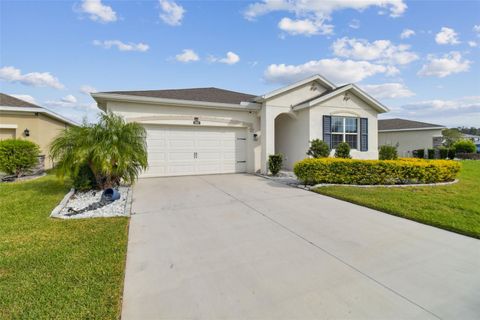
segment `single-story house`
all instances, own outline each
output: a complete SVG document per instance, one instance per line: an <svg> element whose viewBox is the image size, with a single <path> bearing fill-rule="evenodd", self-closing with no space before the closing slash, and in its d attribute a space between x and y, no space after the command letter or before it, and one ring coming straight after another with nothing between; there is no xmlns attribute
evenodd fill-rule
<svg viewBox="0 0 480 320"><path fill-rule="evenodd" d="M37 143L40 147L41 152L45 159L45 169L51 168L53 164L49 156L49 145L55 136L57 136L61 130L69 126L76 126L76 123L57 114L49 110L34 104L0 92L0 140L11 138L22 138Z"/></svg>
<svg viewBox="0 0 480 320"><path fill-rule="evenodd" d="M279 153L284 154L284 168L291 169L296 161L305 158L311 140L318 138L327 142L333 150L342 140L350 144L352 158L369 159L378 159L377 115L389 109L352 83L338 87L320 75L316 75L262 95L255 95L214 88L200 88L165 90L101 92L92 94L100 109L122 115L126 120L140 123L146 128L147 137L149 168L142 177L244 172L268 172L268 155Z"/></svg>
<svg viewBox="0 0 480 320"><path fill-rule="evenodd" d="M442 145L443 138L442 135L442 131L446 127L441 125L396 118L397 119L382 119L378 120L378 139L379 146L388 145L397 146L397 150L400 157L411 157L413 150L434 148Z"/></svg>

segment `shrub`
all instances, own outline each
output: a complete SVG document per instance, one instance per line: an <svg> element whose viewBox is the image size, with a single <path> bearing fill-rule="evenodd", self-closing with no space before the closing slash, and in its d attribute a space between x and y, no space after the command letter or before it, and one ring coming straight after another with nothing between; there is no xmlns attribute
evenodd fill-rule
<svg viewBox="0 0 480 320"><path fill-rule="evenodd" d="M465 139L464 140L460 140L455 142L453 145L453 147L455 151L455 153L475 153L476 151L476 146L473 141Z"/></svg>
<svg viewBox="0 0 480 320"><path fill-rule="evenodd" d="M40 150L38 145L28 140L12 139L7 139L0 142L0 171L19 177L27 173L37 165Z"/></svg>
<svg viewBox="0 0 480 320"><path fill-rule="evenodd" d="M456 156L458 159L467 160L480 160L480 153L457 153Z"/></svg>
<svg viewBox="0 0 480 320"><path fill-rule="evenodd" d="M442 159L446 159L448 156L449 149L445 147L442 146L438 148L439 152L439 158Z"/></svg>
<svg viewBox="0 0 480 320"><path fill-rule="evenodd" d="M310 147L308 151L307 150L307 155L311 156L314 158L324 158L329 156L330 152L330 148L327 143L322 140L318 139L315 139L310 142Z"/></svg>
<svg viewBox="0 0 480 320"><path fill-rule="evenodd" d="M88 165L88 164L84 163L79 169L78 172L74 174L73 179L73 187L77 190L81 190L81 191L93 189L97 188L97 185L94 174Z"/></svg>
<svg viewBox="0 0 480 320"><path fill-rule="evenodd" d="M73 178L79 173L81 167L87 164L95 177L96 184L102 189L118 186L121 181L129 184L134 182L142 170L146 169L147 164L146 130L139 124L134 122L128 123L120 116L109 112L101 115L98 124L86 124L76 127L70 127L64 130L51 144L50 151L53 159L57 161L57 174L62 177L67 175Z"/></svg>
<svg viewBox="0 0 480 320"><path fill-rule="evenodd" d="M398 159L397 147L388 145L384 145L380 147L379 154L379 159L382 160L394 160Z"/></svg>
<svg viewBox="0 0 480 320"><path fill-rule="evenodd" d="M448 151L448 158L452 160L455 158L455 150L453 148L449 148Z"/></svg>
<svg viewBox="0 0 480 320"><path fill-rule="evenodd" d="M455 179L460 169L460 163L446 160L432 160L410 159L388 160L359 160L345 159L325 158L323 159L305 159L295 164L294 171L299 180L306 184L328 183L337 184L384 185L414 183L433 183L451 181Z"/></svg>
<svg viewBox="0 0 480 320"><path fill-rule="evenodd" d="M269 169L272 174L273 175L277 175L281 169L283 161L283 157L282 154L276 154L272 155L269 155L269 159L268 163Z"/></svg>
<svg viewBox="0 0 480 320"><path fill-rule="evenodd" d="M349 144L345 142L342 142L338 144L335 150L335 158L342 158L349 159L351 158L350 153L350 148Z"/></svg>
<svg viewBox="0 0 480 320"><path fill-rule="evenodd" d="M425 150L423 149L416 149L418 150L413 150L413 157L421 159L424 159L425 157Z"/></svg>
<svg viewBox="0 0 480 320"><path fill-rule="evenodd" d="M434 159L435 157L435 149L427 149L427 155L428 159Z"/></svg>

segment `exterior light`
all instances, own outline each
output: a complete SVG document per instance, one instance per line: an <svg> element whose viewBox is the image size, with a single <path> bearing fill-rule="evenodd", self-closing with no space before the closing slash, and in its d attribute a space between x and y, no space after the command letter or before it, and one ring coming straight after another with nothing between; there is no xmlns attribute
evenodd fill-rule
<svg viewBox="0 0 480 320"><path fill-rule="evenodd" d="M193 124L196 125L200 125L201 123L198 117L194 117Z"/></svg>
<svg viewBox="0 0 480 320"><path fill-rule="evenodd" d="M24 131L24 135L27 137L29 137L30 136L30 132L28 128L27 127Z"/></svg>

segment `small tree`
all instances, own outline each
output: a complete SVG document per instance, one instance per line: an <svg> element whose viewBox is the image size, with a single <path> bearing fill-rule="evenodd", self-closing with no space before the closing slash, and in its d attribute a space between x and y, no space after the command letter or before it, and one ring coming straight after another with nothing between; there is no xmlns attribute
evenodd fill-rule
<svg viewBox="0 0 480 320"><path fill-rule="evenodd" d="M454 128L450 129L446 129L442 130L442 134L444 141L444 145L448 147L452 146L455 142L461 139L462 139L462 134L458 129Z"/></svg>
<svg viewBox="0 0 480 320"><path fill-rule="evenodd" d="M40 148L37 144L27 140L13 139L7 139L0 142L0 170L10 175L14 175L18 178L27 173L38 164L38 157L40 152Z"/></svg>
<svg viewBox="0 0 480 320"><path fill-rule="evenodd" d="M335 150L335 157L338 158L344 158L349 159L351 158L350 153L350 148L349 144L345 142L342 142L338 144Z"/></svg>
<svg viewBox="0 0 480 320"><path fill-rule="evenodd" d="M274 176L278 174L282 167L283 159L283 158L282 154L276 154L272 155L269 155L269 159L268 163L269 169L272 174Z"/></svg>
<svg viewBox="0 0 480 320"><path fill-rule="evenodd" d="M394 160L398 159L398 154L396 146L384 145L380 147L379 154L379 159L382 160Z"/></svg>
<svg viewBox="0 0 480 320"><path fill-rule="evenodd" d="M464 139L456 141L453 145L453 147L455 151L455 153L472 153L476 152L476 146L473 141L465 139Z"/></svg>
<svg viewBox="0 0 480 320"><path fill-rule="evenodd" d="M307 150L307 155L311 156L314 158L324 158L329 156L330 152L330 148L328 144L322 140L318 139L315 139L310 142L310 147L308 151Z"/></svg>
<svg viewBox="0 0 480 320"><path fill-rule="evenodd" d="M139 123L126 123L123 117L110 113L100 115L100 121L96 124L84 124L80 126L67 128L52 142L50 150L51 155L57 162L57 174L61 176L68 175L75 179L83 166L88 165L95 178L95 184L102 189L118 186L122 180L127 183L133 183L141 172L147 167L146 131Z"/></svg>

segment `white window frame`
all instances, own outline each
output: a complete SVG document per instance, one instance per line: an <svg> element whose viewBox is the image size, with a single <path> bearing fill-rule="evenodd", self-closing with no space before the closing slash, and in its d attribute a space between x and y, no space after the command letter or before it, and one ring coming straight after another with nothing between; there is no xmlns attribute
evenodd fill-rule
<svg viewBox="0 0 480 320"><path fill-rule="evenodd" d="M333 135L341 135L342 137L342 142L347 142L346 139L347 134L351 136L355 135L356 137L356 148L351 148L351 150L358 150L359 144L360 131L359 128L359 119L358 117L338 116L332 116L332 128L331 132L332 138L332 143L333 141ZM356 123L356 133L350 133L346 132L346 121L347 117L349 119L355 119ZM334 118L342 118L342 125L343 131L341 132L334 132L333 129ZM336 148L331 148L334 149Z"/></svg>

